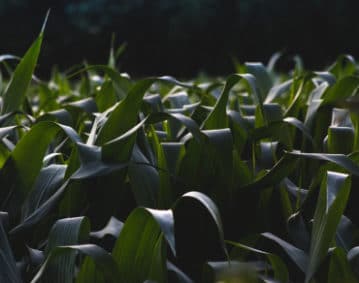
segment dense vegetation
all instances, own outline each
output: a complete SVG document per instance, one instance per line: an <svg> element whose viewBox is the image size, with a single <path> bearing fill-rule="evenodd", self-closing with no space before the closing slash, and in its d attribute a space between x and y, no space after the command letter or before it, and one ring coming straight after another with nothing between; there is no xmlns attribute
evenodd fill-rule
<svg viewBox="0 0 359 283"><path fill-rule="evenodd" d="M359 282L358 202L359 158L358 66L351 56L342 56L329 68L321 72L303 71L299 58L290 74L275 73L276 55L267 66L259 63L238 64L238 73L223 79L198 78L187 82L180 82L171 77L164 77L135 80L115 69L116 52L111 50L108 65L87 66L68 75L54 71L49 82L38 79L35 70L43 39L43 30L13 71L9 61L17 58L6 54L0 57L5 79L1 81L2 103L0 121L0 282L224 282ZM11 75L10 81L5 78L8 71Z"/></svg>

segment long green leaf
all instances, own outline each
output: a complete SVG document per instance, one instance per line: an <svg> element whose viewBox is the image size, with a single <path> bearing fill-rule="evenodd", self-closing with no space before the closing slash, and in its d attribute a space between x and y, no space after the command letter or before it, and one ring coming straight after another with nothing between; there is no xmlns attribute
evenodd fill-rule
<svg viewBox="0 0 359 283"><path fill-rule="evenodd" d="M332 241L333 241L338 224L346 206L350 191L351 181L347 174L333 172L327 171L327 178L322 183L319 195L315 212L312 233L308 268L306 272L306 282L310 281L327 254Z"/></svg>
<svg viewBox="0 0 359 283"><path fill-rule="evenodd" d="M43 27L39 35L32 45L21 60L16 68L11 80L8 85L3 97L3 105L1 113L4 114L14 111L18 110L24 101L26 93L32 78L39 56L44 34L44 28L46 24L49 13L49 11L45 19Z"/></svg>

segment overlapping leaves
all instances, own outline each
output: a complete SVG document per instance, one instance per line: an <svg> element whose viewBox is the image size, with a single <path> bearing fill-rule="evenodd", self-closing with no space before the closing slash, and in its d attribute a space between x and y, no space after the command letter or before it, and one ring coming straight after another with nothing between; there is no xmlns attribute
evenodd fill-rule
<svg viewBox="0 0 359 283"><path fill-rule="evenodd" d="M116 70L112 51L108 66L87 66L67 77L56 71L48 83L37 80L32 83L44 34L44 29L16 67L3 92L0 122L0 254L0 282L211 282L233 280L248 282L358 282L358 234L357 187L359 172L359 126L357 105L359 81L356 61L349 55L342 56L327 71L308 72L299 67L290 75L276 75L272 62L267 69L262 63L247 63L237 68L241 72L224 79L199 78L189 82L182 82L168 76L136 80Z"/></svg>

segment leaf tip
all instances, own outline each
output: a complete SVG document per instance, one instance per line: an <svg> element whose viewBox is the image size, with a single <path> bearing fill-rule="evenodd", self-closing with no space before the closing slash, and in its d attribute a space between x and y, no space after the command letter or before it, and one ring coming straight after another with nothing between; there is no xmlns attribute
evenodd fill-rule
<svg viewBox="0 0 359 283"><path fill-rule="evenodd" d="M45 28L47 24L48 20L51 10L51 9L50 7L47 11L43 24L41 30L40 35L43 35Z"/></svg>

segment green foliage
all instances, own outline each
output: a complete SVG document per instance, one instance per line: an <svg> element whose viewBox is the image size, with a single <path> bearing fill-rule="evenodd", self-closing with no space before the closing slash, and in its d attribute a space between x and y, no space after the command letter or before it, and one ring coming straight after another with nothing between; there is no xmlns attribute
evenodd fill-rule
<svg viewBox="0 0 359 283"><path fill-rule="evenodd" d="M357 208L359 171L358 144L359 119L357 107L359 80L354 59L344 55L325 72L308 72L297 66L295 73L276 75L274 62L268 68L259 63L248 63L238 66L239 73L224 79L199 78L190 82L181 82L171 77L164 77L135 80L116 70L113 55L108 66L89 66L67 77L55 71L49 82L31 81L41 45L43 31L14 71L3 95L3 111L0 117L0 282L233 282L358 282L359 221Z"/></svg>

